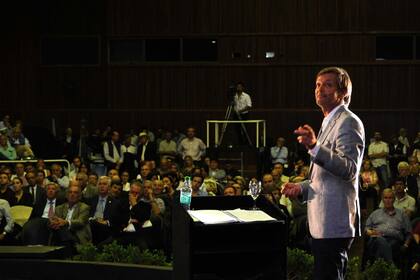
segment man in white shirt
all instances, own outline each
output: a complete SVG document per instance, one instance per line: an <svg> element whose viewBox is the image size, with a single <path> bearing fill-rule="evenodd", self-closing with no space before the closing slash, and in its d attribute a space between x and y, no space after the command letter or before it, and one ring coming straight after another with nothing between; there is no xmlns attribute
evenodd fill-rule
<svg viewBox="0 0 420 280"><path fill-rule="evenodd" d="M250 95L244 92L244 86L242 82L238 82L236 85L236 92L233 98L233 107L234 111L233 120L249 120L249 111L252 107L252 103ZM244 128L240 123L236 125L237 134L239 138L239 144L247 144L246 132Z"/></svg>
<svg viewBox="0 0 420 280"><path fill-rule="evenodd" d="M288 152L288 150L286 146L285 145L285 139L282 137L278 137L275 146L271 147L270 151L272 163L273 165L276 163L280 163L283 165L287 164Z"/></svg>
<svg viewBox="0 0 420 280"><path fill-rule="evenodd" d="M374 132L374 141L369 145L368 150L368 155L371 160L373 166L376 170L381 181L381 187L386 189L389 185L389 181L390 175L388 169L387 159L389 152L389 148L387 143L381 141L382 137L380 132Z"/></svg>
<svg viewBox="0 0 420 280"><path fill-rule="evenodd" d="M103 147L103 151L106 165L108 170L115 168L118 169L123 160L121 150L121 146L119 142L119 133L116 131L112 131L112 135L110 140L104 143Z"/></svg>
<svg viewBox="0 0 420 280"><path fill-rule="evenodd" d="M202 140L196 137L195 136L195 128L191 127L190 126L187 130L187 138L183 139L180 143L178 149L179 154L181 155L183 160L186 156L191 156L193 160L193 161L197 162L201 160L201 157L205 154L206 146Z"/></svg>

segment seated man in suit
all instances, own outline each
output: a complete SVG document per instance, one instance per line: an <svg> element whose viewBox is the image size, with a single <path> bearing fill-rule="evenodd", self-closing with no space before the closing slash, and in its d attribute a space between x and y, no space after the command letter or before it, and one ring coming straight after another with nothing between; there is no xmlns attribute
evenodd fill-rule
<svg viewBox="0 0 420 280"><path fill-rule="evenodd" d="M147 202L142 199L144 191L141 182L136 180L131 183L130 190L126 196L122 198L123 208L123 212L125 216L125 227L122 231L120 235L121 239L119 240L124 244L134 244L142 248L148 248L146 237L145 239L145 233L147 233L143 227L145 222L150 219L151 213L151 205Z"/></svg>
<svg viewBox="0 0 420 280"><path fill-rule="evenodd" d="M115 233L122 229L123 220L121 207L118 199L113 198L109 193L111 185L111 179L107 176L100 176L98 184L98 195L94 196L89 202L90 208L89 219L92 233L93 243L98 244L111 238Z"/></svg>
<svg viewBox="0 0 420 280"><path fill-rule="evenodd" d="M41 200L37 201L33 208L31 215L28 221L24 224L22 232L22 240L23 244L28 245L47 245L50 233L48 228L49 218L53 217L55 212L55 208L60 204L64 203L64 200L58 198L59 185L53 182L49 182L46 186L46 193L45 197Z"/></svg>
<svg viewBox="0 0 420 280"><path fill-rule="evenodd" d="M92 241L92 237L89 222L89 213L90 207L80 201L81 197L81 190L77 181L71 181L67 193L67 202L59 206L55 210L55 215L50 219L49 226L53 233L53 243L60 245L66 245L71 246L75 244L85 244Z"/></svg>
<svg viewBox="0 0 420 280"><path fill-rule="evenodd" d="M382 258L389 262L398 261L397 255L402 245L407 246L410 238L411 225L409 220L404 211L394 207L395 195L391 188L383 189L382 199L383 205L384 208L376 209L367 219L365 227L365 231L368 238L367 243L368 256L371 256L377 258Z"/></svg>
<svg viewBox="0 0 420 280"><path fill-rule="evenodd" d="M37 184L36 180L37 176L35 172L31 171L26 173L25 177L28 184L27 186L23 188L24 192L31 194L33 206L34 204L45 201L45 189L38 185Z"/></svg>

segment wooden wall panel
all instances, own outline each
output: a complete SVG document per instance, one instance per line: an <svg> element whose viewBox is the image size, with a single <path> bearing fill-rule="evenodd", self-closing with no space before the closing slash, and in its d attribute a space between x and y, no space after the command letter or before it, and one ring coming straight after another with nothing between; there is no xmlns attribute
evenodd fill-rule
<svg viewBox="0 0 420 280"><path fill-rule="evenodd" d="M253 118L267 119L269 135L290 135L296 126L306 122L318 126L322 117L313 100L314 74L324 66L335 64L342 65L349 71L354 83L354 93L351 108L360 113L370 133L376 129L383 130L385 135L393 133L402 125L407 126L412 134L419 129L418 112L420 65L418 61L406 62L375 61L375 32L412 32L420 29L418 18L420 1L375 0L371 1L306 0L186 0L176 1L166 0L146 1L130 0L76 1L47 1L27 6L21 0L6 18L12 25L1 46L0 85L0 113L10 112L35 124L49 126L53 116L60 127L80 125L80 118L86 118L91 129L109 124L124 130L139 126L184 128L191 124L197 126L202 136L206 119L223 119L228 101L226 95L229 85L237 81L244 81L248 92L252 94L254 105ZM102 52L101 65L93 67L40 67L39 62L39 38L46 35L95 35L101 38L102 50L106 51L106 39L120 37L177 37L206 36L218 38L219 61L211 63L169 63L117 66L106 64L106 52ZM276 51L276 58L270 61L265 58L265 51ZM233 51L242 54L239 59L232 59Z"/></svg>

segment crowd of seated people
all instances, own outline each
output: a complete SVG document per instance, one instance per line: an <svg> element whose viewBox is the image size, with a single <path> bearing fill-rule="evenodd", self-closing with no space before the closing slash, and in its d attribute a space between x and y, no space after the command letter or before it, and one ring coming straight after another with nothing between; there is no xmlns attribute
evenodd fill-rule
<svg viewBox="0 0 420 280"><path fill-rule="evenodd" d="M255 173L243 178L232 162L224 162L206 155L206 148L193 127L187 128L185 135L177 131L172 132L160 130L155 134L145 128L136 133L132 131L121 139L118 131L109 127L102 132L97 129L87 139L89 153L102 154L107 168L106 174L102 174L91 168L88 155L77 155L77 139L68 128L62 141L64 156L70 160L70 168L55 163L48 166L42 158L33 163L1 164L0 169L0 219L4 221L0 230L8 238L0 238L2 244L74 244L91 242L99 246L115 240L123 244L135 244L142 248L163 248L170 256L171 248L171 223L173 202L185 176L191 176L193 196L248 195L248 184L251 179L262 180L262 195L290 216L289 229L289 245L310 251L310 234L307 227L306 204L301 197L290 199L281 195L282 185L287 182L299 182L309 179L310 169L307 159L290 156L297 153L288 148L284 137L278 137L276 145L270 148L270 156L267 160L267 168L259 179ZM360 175L360 201L366 238L374 238L369 230L374 229L376 215L393 212L383 200L383 191L389 196L392 191L392 206L411 222L398 240L404 245L406 234L409 238L410 257L419 248L414 229L418 210L419 191L418 186L419 175L418 150L420 135L410 144L403 129L398 137L392 137L391 145L381 140L380 132L375 132L374 139L366 148L365 158ZM32 214L22 229L11 225L10 207L18 205L32 207ZM377 256L379 244L368 241L369 255ZM2 133L3 141L8 142L7 147L12 147L9 137ZM382 253L383 258L392 261L394 257Z"/></svg>

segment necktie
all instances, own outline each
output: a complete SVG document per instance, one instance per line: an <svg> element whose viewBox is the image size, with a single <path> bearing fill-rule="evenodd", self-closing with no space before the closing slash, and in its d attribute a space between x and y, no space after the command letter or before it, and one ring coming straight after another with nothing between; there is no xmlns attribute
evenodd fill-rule
<svg viewBox="0 0 420 280"><path fill-rule="evenodd" d="M49 218L50 218L54 216L54 208L53 201L50 200L49 203L48 219Z"/></svg>
<svg viewBox="0 0 420 280"><path fill-rule="evenodd" d="M103 218L104 211L105 205L104 205L105 200L104 198L100 198L98 202L97 209L95 215L96 218Z"/></svg>

